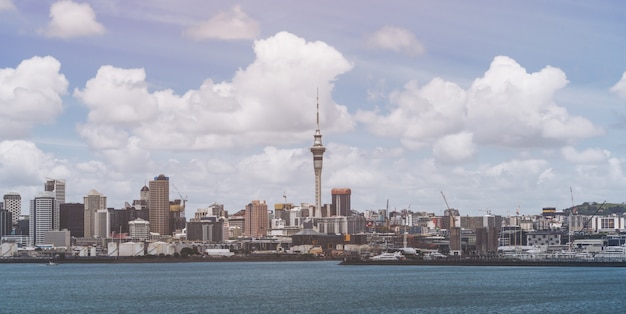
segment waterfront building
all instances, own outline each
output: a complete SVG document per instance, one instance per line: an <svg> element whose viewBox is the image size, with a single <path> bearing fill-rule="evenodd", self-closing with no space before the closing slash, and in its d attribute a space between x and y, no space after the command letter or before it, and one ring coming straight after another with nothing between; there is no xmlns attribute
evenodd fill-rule
<svg viewBox="0 0 626 314"><path fill-rule="evenodd" d="M84 198L84 236L91 237L95 235L95 216L97 211L100 210L106 209L106 196L93 189L88 192L88 193Z"/></svg>
<svg viewBox="0 0 626 314"><path fill-rule="evenodd" d="M218 219L215 217L206 217L198 220L191 221L187 223L187 239L190 241L202 241L214 243L220 243L224 241L224 225L225 219Z"/></svg>
<svg viewBox="0 0 626 314"><path fill-rule="evenodd" d="M46 244L50 244L54 247L70 247L71 243L70 240L71 238L70 231L66 230L52 230L47 232L46 231L44 241Z"/></svg>
<svg viewBox="0 0 626 314"><path fill-rule="evenodd" d="M80 203L65 203L60 205L60 223L59 227L61 230L66 229L70 232L73 237L81 238L85 236L84 229L85 231L84 222L85 222L84 217L85 213L84 208L84 204Z"/></svg>
<svg viewBox="0 0 626 314"><path fill-rule="evenodd" d="M128 222L129 228L129 238L136 240L141 240L143 241L149 239L150 235L150 222L145 220L141 218L136 219Z"/></svg>
<svg viewBox="0 0 626 314"><path fill-rule="evenodd" d="M244 233L247 236L257 238L261 238L266 236L269 225L268 207L265 201L254 200L246 206L244 224L245 222Z"/></svg>
<svg viewBox="0 0 626 314"><path fill-rule="evenodd" d="M9 211L12 215L12 224L16 224L21 214L21 196L19 193L11 192L5 194L3 198L4 202L4 209Z"/></svg>
<svg viewBox="0 0 626 314"><path fill-rule="evenodd" d="M331 212L329 216L351 216L352 214L350 201L351 193L351 189L347 188L333 188L331 191L332 201Z"/></svg>
<svg viewBox="0 0 626 314"><path fill-rule="evenodd" d="M57 201L54 193L49 190L38 195L32 200L30 202L30 214L29 219L30 245L33 246L44 244L45 236L46 232L59 229L59 224L60 222Z"/></svg>
<svg viewBox="0 0 626 314"><path fill-rule="evenodd" d="M149 182L149 197L148 201L149 219L151 231L163 235L171 235L170 224L170 213L169 190L169 178L162 174L161 174Z"/></svg>
<svg viewBox="0 0 626 314"><path fill-rule="evenodd" d="M314 135L314 144L310 149L313 155L313 161L315 177L315 202L314 213L310 216L315 217L322 217L321 212L321 179L323 163L323 155L325 151L325 148L322 143L322 136L320 130L319 107L319 98L317 104L317 128Z"/></svg>

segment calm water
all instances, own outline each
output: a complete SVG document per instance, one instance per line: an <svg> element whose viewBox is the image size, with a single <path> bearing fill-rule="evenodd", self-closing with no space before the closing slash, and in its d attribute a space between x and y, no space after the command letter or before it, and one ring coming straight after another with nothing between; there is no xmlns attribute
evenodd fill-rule
<svg viewBox="0 0 626 314"><path fill-rule="evenodd" d="M107 264L64 264L54 267L35 264L0 264L0 313L265 313L540 313L621 313L626 307L626 268L538 267L470 267L440 266L340 266L335 262L270 262L232 263Z"/></svg>

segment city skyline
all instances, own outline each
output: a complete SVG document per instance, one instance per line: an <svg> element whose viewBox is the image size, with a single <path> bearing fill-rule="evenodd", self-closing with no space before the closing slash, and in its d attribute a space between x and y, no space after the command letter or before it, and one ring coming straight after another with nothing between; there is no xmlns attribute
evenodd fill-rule
<svg viewBox="0 0 626 314"><path fill-rule="evenodd" d="M107 195L107 206L117 208L135 199L139 189L160 172L168 175L178 191L170 191L169 199L188 197L186 216L217 201L234 212L254 200L264 200L269 204L282 203L284 194L289 202L316 204L310 146L319 89L320 129L324 130L324 174L321 178L321 204L331 203L332 188L350 188L352 208L360 211L386 208L442 213L446 208L440 192L444 191L450 206L465 215L536 213L543 207L564 208L587 201L623 203L626 114L625 44L620 31L626 26L626 15L621 4L609 1L586 3L527 1L523 3L392 1L290 3L285 1L214 3L192 0L181 2L20 1L0 0L0 39L9 49L0 50L0 192L21 194L23 215L47 178L66 180L66 202L79 202L92 188Z"/></svg>

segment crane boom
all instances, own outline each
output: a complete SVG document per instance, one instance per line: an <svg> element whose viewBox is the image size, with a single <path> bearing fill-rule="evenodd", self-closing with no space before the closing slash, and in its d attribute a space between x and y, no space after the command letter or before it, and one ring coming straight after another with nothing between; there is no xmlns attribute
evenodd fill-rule
<svg viewBox="0 0 626 314"><path fill-rule="evenodd" d="M449 211L450 207L449 206L446 198L443 191L441 191L441 194L446 205L446 207Z"/></svg>

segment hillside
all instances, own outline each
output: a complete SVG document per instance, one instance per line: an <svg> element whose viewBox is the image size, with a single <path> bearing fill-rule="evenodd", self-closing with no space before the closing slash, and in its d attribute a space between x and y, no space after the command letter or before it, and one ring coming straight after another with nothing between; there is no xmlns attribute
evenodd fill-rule
<svg viewBox="0 0 626 314"><path fill-rule="evenodd" d="M593 215L594 213L597 215L604 216L613 214L620 215L626 213L626 204L622 203L606 203L602 207L602 203L592 202L585 202L570 208L564 209L563 212L568 215L573 208L573 214L586 215Z"/></svg>

